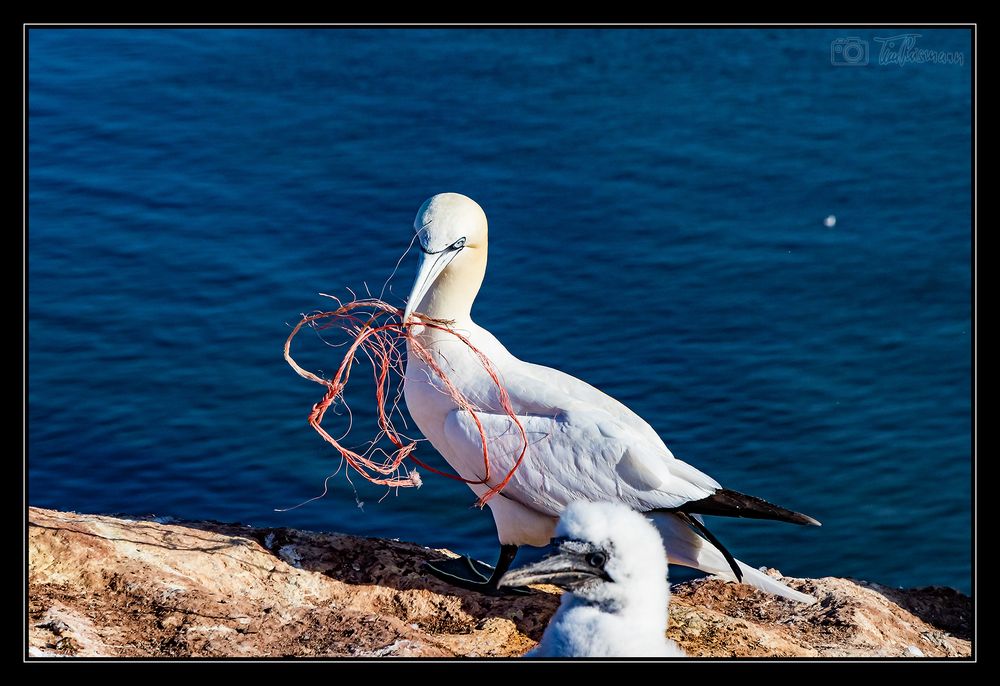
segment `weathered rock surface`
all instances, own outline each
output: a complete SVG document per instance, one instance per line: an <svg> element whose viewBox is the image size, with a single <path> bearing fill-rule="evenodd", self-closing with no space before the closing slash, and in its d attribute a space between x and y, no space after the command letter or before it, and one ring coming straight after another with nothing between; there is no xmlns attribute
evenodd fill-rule
<svg viewBox="0 0 1000 686"><path fill-rule="evenodd" d="M272 656L433 656L504 657L521 655L535 644L558 603L558 589L543 587L531 596L490 598L452 588L419 571L422 562L452 553L401 542L285 529L254 529L241 525L85 515L34 508L29 509L29 653L33 656ZM674 586L669 633L692 656L807 656L962 657L970 655L971 600L946 587L903 590L841 578L785 579L792 587L814 594L820 602L808 606L774 597L746 586L706 578Z"/></svg>

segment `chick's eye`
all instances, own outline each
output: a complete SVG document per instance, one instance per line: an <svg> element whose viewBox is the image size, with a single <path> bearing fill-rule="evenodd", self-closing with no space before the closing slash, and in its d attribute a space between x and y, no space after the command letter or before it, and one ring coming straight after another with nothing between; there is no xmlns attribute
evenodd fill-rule
<svg viewBox="0 0 1000 686"><path fill-rule="evenodd" d="M452 249L460 249L464 247L467 239L463 237L454 242L451 246Z"/></svg>
<svg viewBox="0 0 1000 686"><path fill-rule="evenodd" d="M603 568L607 560L607 555L601 551L588 554L585 561L590 565L597 568Z"/></svg>

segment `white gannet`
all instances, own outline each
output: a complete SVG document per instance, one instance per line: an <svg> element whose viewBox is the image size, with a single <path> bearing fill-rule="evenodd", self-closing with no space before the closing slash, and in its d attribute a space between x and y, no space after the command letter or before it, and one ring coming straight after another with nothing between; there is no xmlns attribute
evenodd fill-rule
<svg viewBox="0 0 1000 686"><path fill-rule="evenodd" d="M516 587L544 583L554 584L566 590L558 610L548 625L538 646L524 657L683 657L684 653L673 641L665 638L668 621L669 587L667 580L667 560L659 533L649 520L619 503L595 503L579 501L570 504L561 515L557 529L557 552L536 563L507 572L499 581L500 587Z"/></svg>
<svg viewBox="0 0 1000 686"><path fill-rule="evenodd" d="M480 435L472 414L461 408L433 370L408 348L404 387L405 403L419 430L479 497L507 475L522 450L522 434L502 408L497 389L473 351L450 333L420 324L414 313L454 322L451 326L489 358L501 379L529 442L525 458L505 488L489 500L501 546L496 568L467 558L433 563L431 571L457 585L493 593L521 545L545 546L551 539L560 513L573 500L615 501L651 516L661 534L671 563L692 567L724 578L744 581L765 590L808 603L815 600L736 560L704 526L700 514L745 517L818 525L812 518L720 486L714 479L674 456L653 428L626 406L583 381L558 370L522 361L512 355L491 333L473 322L470 310L484 278L487 262L487 218L478 203L458 193L442 193L429 198L419 209L414 223L421 252L419 267L403 314L412 334L454 384L478 408L477 417L487 437L491 468L487 484Z"/></svg>

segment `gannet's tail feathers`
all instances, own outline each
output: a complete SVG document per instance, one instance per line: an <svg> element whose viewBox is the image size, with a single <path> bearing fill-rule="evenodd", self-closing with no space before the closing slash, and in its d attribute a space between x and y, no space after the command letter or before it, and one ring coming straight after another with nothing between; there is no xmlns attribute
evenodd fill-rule
<svg viewBox="0 0 1000 686"><path fill-rule="evenodd" d="M696 533L682 517L675 513L662 511L646 513L660 532L667 552L669 563L695 568L727 580L738 580L725 555L710 542ZM732 558L736 565L742 573L742 582L771 593L806 604L816 602L816 598L795 590L740 561Z"/></svg>
<svg viewBox="0 0 1000 686"><path fill-rule="evenodd" d="M771 520L807 525L820 526L820 522L809 516L780 507L757 497L744 494L729 489L721 488L715 494L699 500L690 501L679 507L676 511L690 514L713 515Z"/></svg>
<svg viewBox="0 0 1000 686"><path fill-rule="evenodd" d="M743 582L770 593L809 605L818 601L814 596L797 591L758 570L747 565L740 561L736 561L743 572Z"/></svg>

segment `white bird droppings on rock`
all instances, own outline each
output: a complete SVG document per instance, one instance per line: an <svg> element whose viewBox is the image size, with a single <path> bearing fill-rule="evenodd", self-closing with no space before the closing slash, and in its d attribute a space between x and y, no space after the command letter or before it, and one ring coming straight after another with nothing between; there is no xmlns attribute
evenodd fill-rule
<svg viewBox="0 0 1000 686"><path fill-rule="evenodd" d="M302 558L301 554L297 551L293 545L284 545L278 551L278 556L283 560L294 567L301 568L301 562Z"/></svg>

